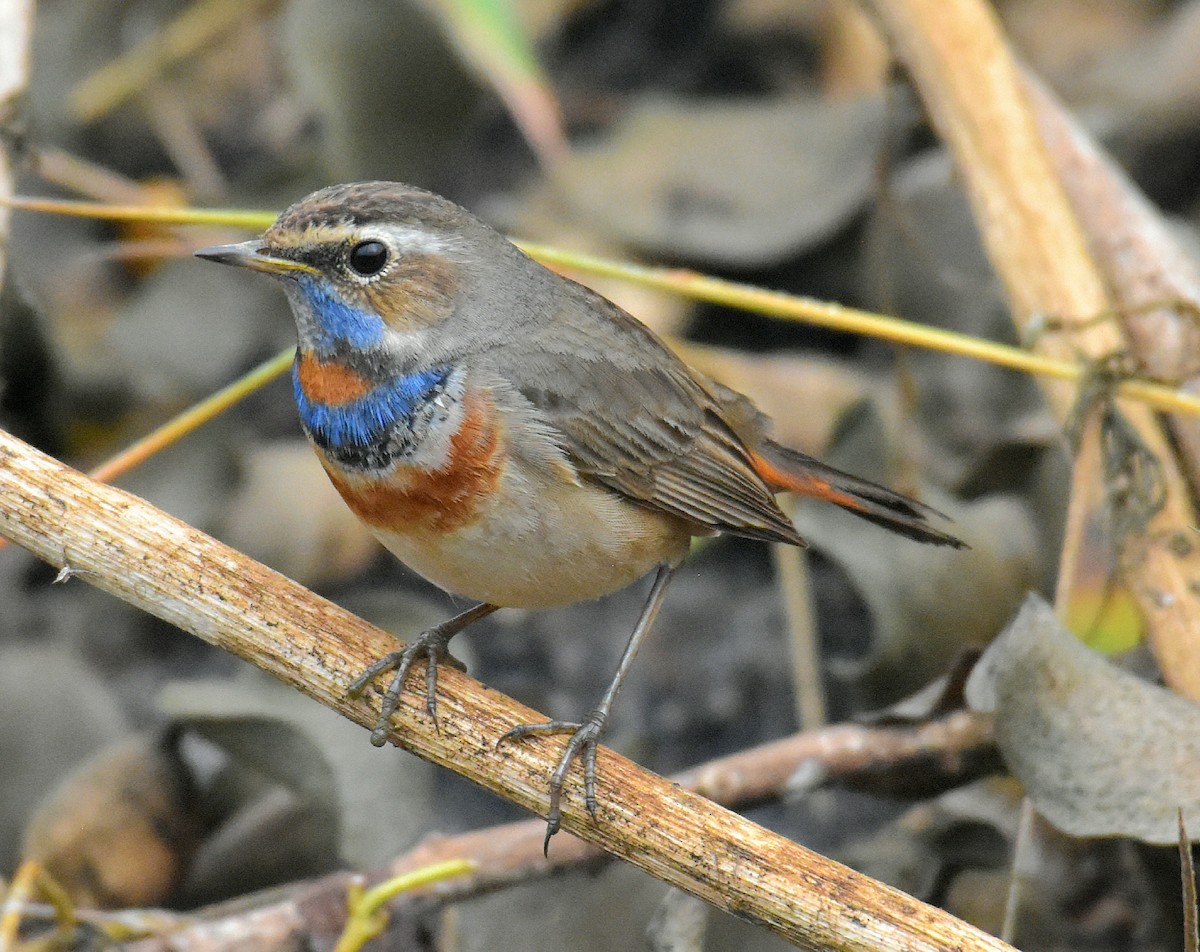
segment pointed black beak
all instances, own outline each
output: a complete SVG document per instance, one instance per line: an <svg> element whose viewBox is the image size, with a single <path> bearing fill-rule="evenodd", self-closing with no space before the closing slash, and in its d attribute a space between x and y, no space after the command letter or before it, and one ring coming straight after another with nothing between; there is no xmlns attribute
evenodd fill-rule
<svg viewBox="0 0 1200 952"><path fill-rule="evenodd" d="M316 271L306 263L270 255L259 238L244 242L198 249L194 253L197 257L223 264L237 266L274 275L285 275L299 272L312 274Z"/></svg>

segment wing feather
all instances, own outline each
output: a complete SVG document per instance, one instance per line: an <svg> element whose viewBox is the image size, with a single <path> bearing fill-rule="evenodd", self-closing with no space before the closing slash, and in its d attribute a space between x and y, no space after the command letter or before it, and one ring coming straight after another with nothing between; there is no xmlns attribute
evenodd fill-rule
<svg viewBox="0 0 1200 952"><path fill-rule="evenodd" d="M536 358L536 385L527 378L518 388L559 435L565 452L582 477L601 483L639 503L668 512L696 524L699 530L718 530L758 538L801 544L800 538L753 465L750 452L726 417L720 396L724 388L697 377L646 328L612 303L580 287L577 292L586 298L565 314L563 320L576 326L571 349L561 346L563 327L557 327L545 341L534 335L518 344ZM602 329L594 325L601 320L611 325Z"/></svg>

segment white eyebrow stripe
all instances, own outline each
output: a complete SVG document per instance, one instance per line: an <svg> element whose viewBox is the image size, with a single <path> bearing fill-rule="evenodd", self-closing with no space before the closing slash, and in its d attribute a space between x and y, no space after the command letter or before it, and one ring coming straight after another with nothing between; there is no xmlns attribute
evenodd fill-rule
<svg viewBox="0 0 1200 952"><path fill-rule="evenodd" d="M435 254L459 249L463 244L462 240L453 236L437 234L415 226L399 225L389 225L375 222L357 229L344 223L311 225L295 238L288 236L286 240L279 242L280 247L300 247L341 242L379 240L393 248L398 254Z"/></svg>
<svg viewBox="0 0 1200 952"><path fill-rule="evenodd" d="M401 254L412 253L438 253L456 248L462 243L457 239L432 233L424 229L404 226L386 226L375 223L362 229L360 236L362 240L369 240L373 237L377 236Z"/></svg>

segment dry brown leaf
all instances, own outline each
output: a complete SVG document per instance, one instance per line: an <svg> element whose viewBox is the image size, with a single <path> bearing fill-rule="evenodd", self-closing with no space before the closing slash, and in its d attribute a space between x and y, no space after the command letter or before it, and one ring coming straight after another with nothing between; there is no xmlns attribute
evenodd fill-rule
<svg viewBox="0 0 1200 952"><path fill-rule="evenodd" d="M1030 595L1012 622L984 654L967 684L967 700L976 710L995 713L995 737L1008 766L1022 782L1038 810L1061 831L1078 836L1128 836L1163 845L1177 842L1179 809L1194 828L1200 821L1200 707L1176 694L1131 676L1089 649L1061 625L1052 608L1036 595Z"/></svg>
<svg viewBox="0 0 1200 952"><path fill-rule="evenodd" d="M139 737L105 749L67 778L35 814L27 829L24 856L39 860L75 903L90 908L122 908L162 904L171 896L185 872L200 839L201 825L187 772L176 751L177 732L162 737Z"/></svg>
<svg viewBox="0 0 1200 952"><path fill-rule="evenodd" d="M265 774L307 809L306 830L313 834L306 843L296 843L311 859L321 848L358 869L379 866L410 847L436 823L432 766L406 755L383 756L364 740L360 729L326 709L253 672L246 672L235 680L191 679L171 682L160 695L160 703L173 717L220 748L230 760L229 769L252 794L256 793L247 773ZM245 861L244 845L227 851L234 861ZM314 820L319 820L326 830L313 830ZM290 839L300 841L298 832Z"/></svg>

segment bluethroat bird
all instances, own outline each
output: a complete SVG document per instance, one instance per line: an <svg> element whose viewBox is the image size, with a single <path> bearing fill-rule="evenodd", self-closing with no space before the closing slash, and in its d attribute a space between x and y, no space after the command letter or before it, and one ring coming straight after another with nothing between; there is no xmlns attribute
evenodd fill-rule
<svg viewBox="0 0 1200 952"><path fill-rule="evenodd" d="M280 279L294 314L300 340L293 371L294 392L304 430L335 488L387 549L437 586L481 603L423 633L408 646L379 660L350 685L355 695L380 673L393 672L372 742L382 746L408 671L416 659L426 659L425 699L428 713L435 717L437 666L454 662L447 645L455 634L503 606L536 609L598 598L653 572L654 583L613 678L595 710L582 721L516 725L503 740L553 733L570 735L551 780L547 840L559 827L561 790L573 761L583 758L586 807L595 815L595 750L616 696L693 536L724 532L769 541L805 544L774 498L780 491L823 499L913 540L957 547L963 543L928 523L929 508L879 485L842 472L770 440L767 419L743 396L688 368L642 323L600 295L537 264L468 211L429 191L395 183L377 182L326 187L291 206L259 239L197 251L202 258L261 271Z"/></svg>

